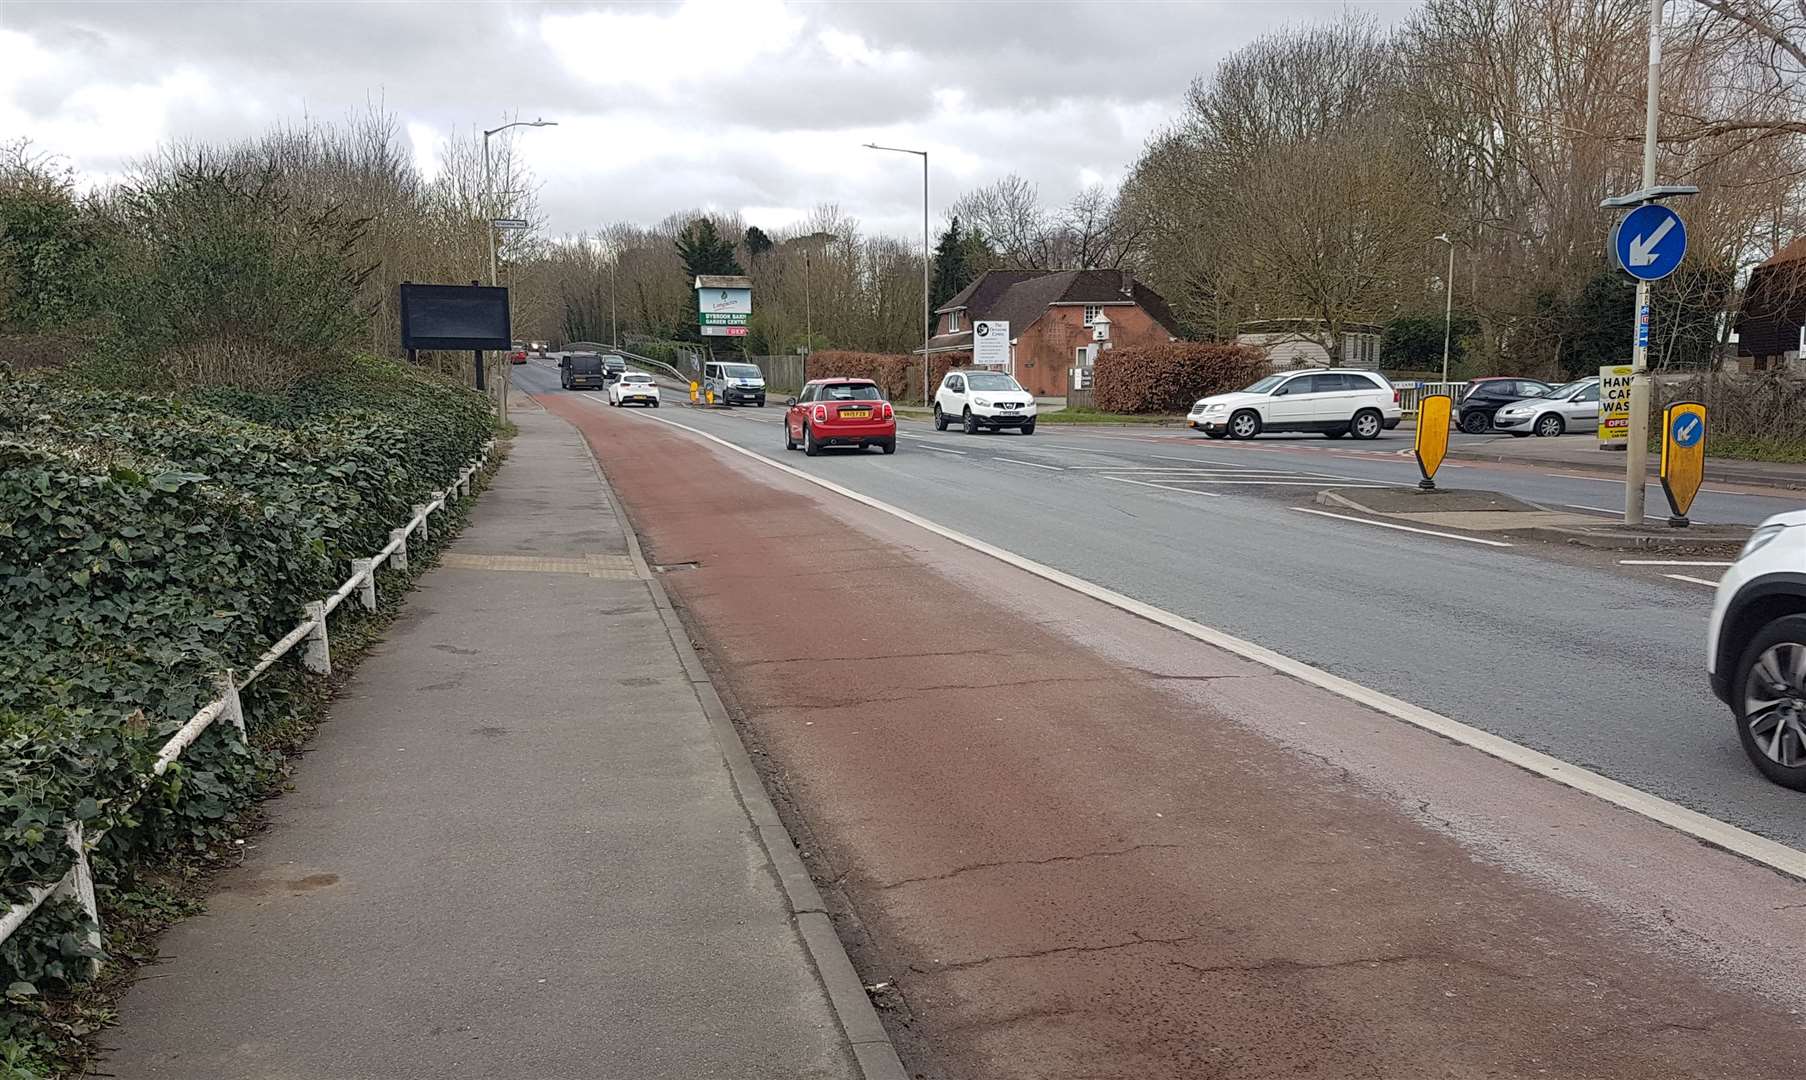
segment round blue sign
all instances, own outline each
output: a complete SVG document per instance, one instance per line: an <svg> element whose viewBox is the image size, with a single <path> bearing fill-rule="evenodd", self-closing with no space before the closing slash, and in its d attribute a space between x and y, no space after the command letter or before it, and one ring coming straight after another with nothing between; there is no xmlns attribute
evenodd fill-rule
<svg viewBox="0 0 1806 1080"><path fill-rule="evenodd" d="M1665 206L1651 203L1637 207L1620 220L1613 237L1615 259L1623 270L1639 280L1652 281L1667 277L1677 269L1686 251L1687 242L1685 225L1677 213Z"/></svg>
<svg viewBox="0 0 1806 1080"><path fill-rule="evenodd" d="M1680 448L1690 448L1698 443L1704 436L1704 422L1701 416L1693 412L1683 412L1675 417L1671 424L1670 437L1673 443Z"/></svg>

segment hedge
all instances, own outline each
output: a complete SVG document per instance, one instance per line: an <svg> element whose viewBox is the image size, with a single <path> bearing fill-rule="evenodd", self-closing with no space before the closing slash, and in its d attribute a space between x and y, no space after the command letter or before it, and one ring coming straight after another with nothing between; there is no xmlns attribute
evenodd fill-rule
<svg viewBox="0 0 1806 1080"><path fill-rule="evenodd" d="M319 598L350 573L350 560L381 548L391 530L474 455L493 430L483 397L389 361L366 359L339 365L276 395L212 389L181 398L124 394L58 381L0 378L0 583L8 602L0 630L0 904L21 900L28 886L52 883L68 868L62 826L73 819L111 830L94 857L102 895L130 876L133 859L199 848L230 836L234 819L272 773L272 760L213 729L136 803L130 801L159 745L217 692L212 679L223 668L245 669L296 621L303 602ZM78 982L92 954L67 906L48 905L0 948L0 982L14 1006L45 989ZM246 701L252 725L281 725L288 701ZM21 1018L0 1007L0 1051L6 1051Z"/></svg>
<svg viewBox="0 0 1806 1080"><path fill-rule="evenodd" d="M1198 397L1241 389L1268 372L1268 363L1265 350L1249 346L1187 342L1174 342L1134 348L1115 349L1098 355L1095 370L1095 404L1100 411L1129 414L1186 412Z"/></svg>
<svg viewBox="0 0 1806 1080"><path fill-rule="evenodd" d="M920 358L908 355L827 350L811 354L807 359L805 372L808 380L837 376L872 379L890 401L917 401L922 388ZM931 378L935 384L951 369L970 364L971 355L968 351L935 355L930 362Z"/></svg>

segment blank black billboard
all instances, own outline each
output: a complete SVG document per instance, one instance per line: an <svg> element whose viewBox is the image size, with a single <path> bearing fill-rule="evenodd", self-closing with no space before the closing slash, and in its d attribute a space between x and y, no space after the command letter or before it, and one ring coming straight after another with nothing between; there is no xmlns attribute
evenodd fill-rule
<svg viewBox="0 0 1806 1080"><path fill-rule="evenodd" d="M398 287L402 348L421 350L508 350L512 343L507 288L501 287L464 286L403 283Z"/></svg>

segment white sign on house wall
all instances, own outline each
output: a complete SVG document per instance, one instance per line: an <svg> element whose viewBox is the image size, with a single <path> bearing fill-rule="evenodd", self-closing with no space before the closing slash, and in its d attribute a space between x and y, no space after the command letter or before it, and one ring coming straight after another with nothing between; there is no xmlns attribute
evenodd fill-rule
<svg viewBox="0 0 1806 1080"><path fill-rule="evenodd" d="M973 327L973 365L1008 368L1010 359L1009 326L1007 321L977 321Z"/></svg>

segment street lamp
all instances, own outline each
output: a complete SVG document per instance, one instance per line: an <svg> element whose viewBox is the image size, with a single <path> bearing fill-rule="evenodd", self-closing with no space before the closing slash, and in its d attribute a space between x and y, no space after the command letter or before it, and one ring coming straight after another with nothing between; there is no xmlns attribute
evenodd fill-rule
<svg viewBox="0 0 1806 1080"><path fill-rule="evenodd" d="M489 149L489 139L493 135L515 127L543 127L556 126L556 122L537 119L533 121L515 121L483 132L484 195L488 204L486 215L487 238L490 269L490 283L493 288L498 284L494 197ZM499 379L498 396L498 409L503 422L507 417L507 389L511 378L505 374Z"/></svg>
<svg viewBox="0 0 1806 1080"><path fill-rule="evenodd" d="M928 151L884 146L868 142L865 147L877 150L912 154L921 157L923 168L923 326L924 339L923 354L923 403L929 402L929 383L930 377L929 344L932 334L930 315L929 267L931 256L929 227Z"/></svg>
<svg viewBox="0 0 1806 1080"><path fill-rule="evenodd" d="M1454 245L1448 233L1438 235L1435 239L1448 245L1449 253L1447 275L1445 279L1446 292L1445 307L1445 337L1443 353L1442 380L1445 391L1449 381L1450 349L1452 326L1452 300Z"/></svg>

